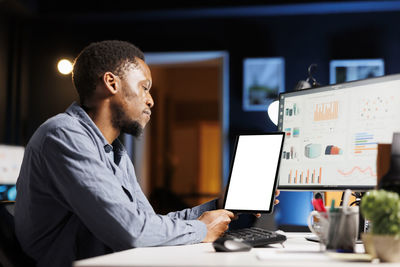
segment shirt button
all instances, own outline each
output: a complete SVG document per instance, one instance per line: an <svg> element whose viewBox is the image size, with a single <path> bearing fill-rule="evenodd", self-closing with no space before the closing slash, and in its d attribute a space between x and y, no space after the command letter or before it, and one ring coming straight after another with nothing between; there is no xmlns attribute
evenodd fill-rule
<svg viewBox="0 0 400 267"><path fill-rule="evenodd" d="M106 153L110 153L112 151L112 147L109 145L105 145L105 147L104 148Z"/></svg>

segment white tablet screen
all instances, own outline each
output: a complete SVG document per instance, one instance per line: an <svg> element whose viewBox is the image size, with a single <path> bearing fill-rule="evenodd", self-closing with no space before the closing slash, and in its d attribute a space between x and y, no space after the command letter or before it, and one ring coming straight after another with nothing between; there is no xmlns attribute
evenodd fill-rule
<svg viewBox="0 0 400 267"><path fill-rule="evenodd" d="M233 161L229 183L228 185L224 208L230 210L254 211L267 212L271 212L273 207L274 193L276 187L280 158L284 136L284 133L270 133L272 134L248 135L240 135L237 140L235 153Z"/></svg>

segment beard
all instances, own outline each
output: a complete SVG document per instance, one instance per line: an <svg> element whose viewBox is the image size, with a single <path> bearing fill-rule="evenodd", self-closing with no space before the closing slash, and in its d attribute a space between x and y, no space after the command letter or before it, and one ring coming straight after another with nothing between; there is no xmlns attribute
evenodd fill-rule
<svg viewBox="0 0 400 267"><path fill-rule="evenodd" d="M112 121L111 121L114 128L118 129L122 132L129 134L130 134L135 137L137 137L141 136L143 132L143 128L139 122L131 119L128 116L121 106L113 103L112 105L111 103L112 117Z"/></svg>

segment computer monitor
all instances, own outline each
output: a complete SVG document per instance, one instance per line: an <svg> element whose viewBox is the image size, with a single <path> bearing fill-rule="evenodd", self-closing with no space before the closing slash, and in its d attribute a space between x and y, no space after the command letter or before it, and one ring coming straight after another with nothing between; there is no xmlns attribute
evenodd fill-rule
<svg viewBox="0 0 400 267"><path fill-rule="evenodd" d="M284 93L279 95L279 109L278 130L286 133L285 142L282 155L278 187L282 189L305 190L343 190L348 188L353 190L362 191L374 188L377 183L376 165L377 149L377 143L392 143L393 132L400 132L400 74L396 74L310 89Z"/></svg>
<svg viewBox="0 0 400 267"><path fill-rule="evenodd" d="M24 153L24 147L20 146L0 145L0 184L15 184L17 180L22 162Z"/></svg>
<svg viewBox="0 0 400 267"><path fill-rule="evenodd" d="M24 154L25 147L21 146L0 145L0 201L7 200L15 200L16 196L16 189L15 185L18 177Z"/></svg>

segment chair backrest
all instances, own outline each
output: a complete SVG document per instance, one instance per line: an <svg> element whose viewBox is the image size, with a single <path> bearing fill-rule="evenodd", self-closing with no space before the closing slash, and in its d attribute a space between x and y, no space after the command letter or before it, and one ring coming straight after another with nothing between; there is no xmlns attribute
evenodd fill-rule
<svg viewBox="0 0 400 267"><path fill-rule="evenodd" d="M15 201L0 201L0 266L7 267L18 267L22 266L26 267L35 266L34 261L27 255L23 252L20 246L15 234L14 221L14 209Z"/></svg>

